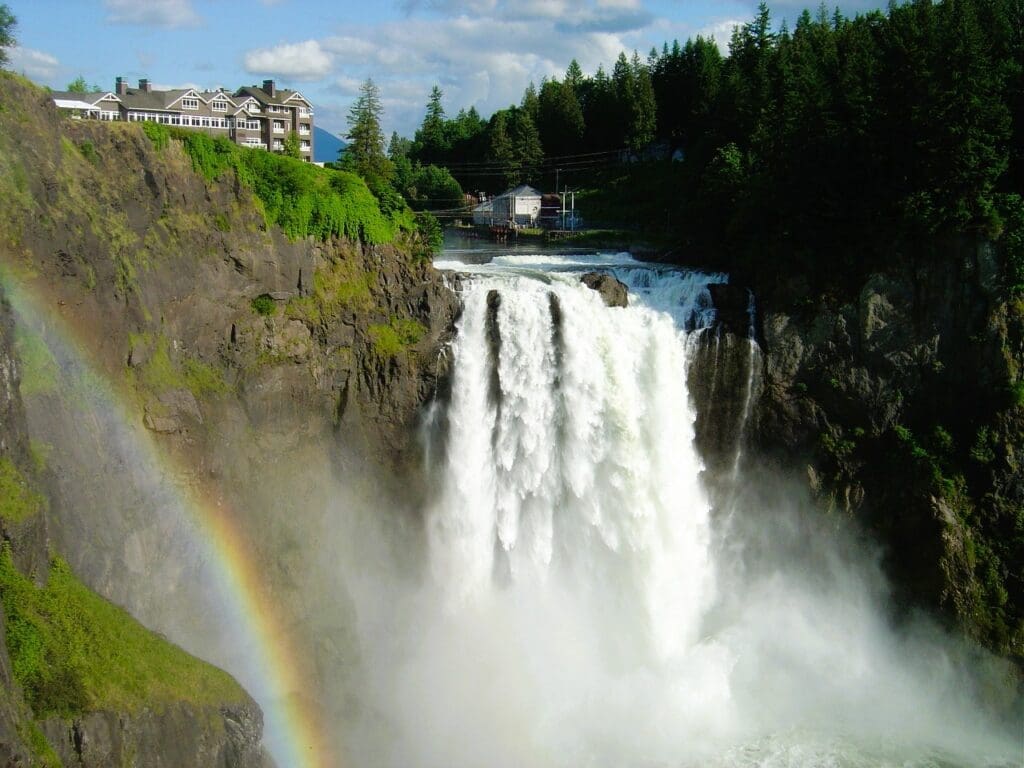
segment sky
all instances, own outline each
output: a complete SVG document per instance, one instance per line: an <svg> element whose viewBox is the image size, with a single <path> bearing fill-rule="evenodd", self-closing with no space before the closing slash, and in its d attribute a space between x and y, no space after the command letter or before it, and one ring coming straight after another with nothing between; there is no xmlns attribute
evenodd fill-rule
<svg viewBox="0 0 1024 768"><path fill-rule="evenodd" d="M733 25L751 20L758 0L4 0L18 20L10 68L58 91L80 75L89 83L110 91L118 74L134 85L139 78L149 78L157 88L192 86L236 88L274 78L278 86L297 89L314 104L316 125L340 135L346 131L346 116L361 83L371 76L381 89L384 130L411 137L422 119L431 87L438 83L444 92L443 105L450 115L473 105L484 116L519 101L527 84L561 74L574 57L589 75L602 63L608 71L620 51L646 53L653 46L701 34L714 36L724 49ZM774 19L792 18L815 0L777 0L771 4ZM839 0L840 7L849 14L883 5L869 0Z"/></svg>

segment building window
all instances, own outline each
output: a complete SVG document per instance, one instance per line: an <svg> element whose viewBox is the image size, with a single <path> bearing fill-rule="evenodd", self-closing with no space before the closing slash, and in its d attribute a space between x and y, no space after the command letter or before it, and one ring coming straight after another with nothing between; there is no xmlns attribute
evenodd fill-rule
<svg viewBox="0 0 1024 768"><path fill-rule="evenodd" d="M310 149L310 142L307 140L301 140L300 143L300 148L307 151Z"/></svg>
<svg viewBox="0 0 1024 768"><path fill-rule="evenodd" d="M183 98L181 102L183 109L194 110L198 109L199 105L198 99L194 98Z"/></svg>
<svg viewBox="0 0 1024 768"><path fill-rule="evenodd" d="M216 100L212 102L212 110L215 111L225 112L227 109L227 102L220 100Z"/></svg>

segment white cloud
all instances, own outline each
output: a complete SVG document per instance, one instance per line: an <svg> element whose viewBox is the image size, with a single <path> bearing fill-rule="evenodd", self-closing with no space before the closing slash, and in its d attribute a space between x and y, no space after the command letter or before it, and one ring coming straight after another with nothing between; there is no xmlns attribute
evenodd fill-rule
<svg viewBox="0 0 1024 768"><path fill-rule="evenodd" d="M307 81L320 79L329 74L332 68L332 55L322 47L319 41L309 40L300 43L283 44L270 48L257 49L247 53L244 58L245 70L252 74L266 74Z"/></svg>
<svg viewBox="0 0 1024 768"><path fill-rule="evenodd" d="M12 71L23 73L32 80L41 81L50 81L58 75L61 65L55 56L41 51L22 47L15 47L9 50L9 66Z"/></svg>
<svg viewBox="0 0 1024 768"><path fill-rule="evenodd" d="M113 23L170 28L198 26L202 23L202 19L193 8L190 0L104 0L104 4L109 12L107 20Z"/></svg>
<svg viewBox="0 0 1024 768"><path fill-rule="evenodd" d="M728 45L732 35L733 29L746 23L747 21L732 19L721 20L705 26L698 30L696 34L708 38L713 38L722 53L728 53Z"/></svg>
<svg viewBox="0 0 1024 768"><path fill-rule="evenodd" d="M317 105L317 122L335 131L344 130L344 115L366 77L372 77L379 86L385 110L384 127L410 136L422 120L431 87L438 83L444 92L443 104L450 114L474 106L485 118L496 110L520 102L526 84L563 75L570 60L576 58L585 73L593 74L601 64L609 71L620 52L638 50L643 57L650 48L675 39L682 41L699 33L714 37L724 51L737 15L743 16L742 5L728 15L710 10L702 14L652 14L657 5L648 0L394 0L408 13L403 19L363 25L349 20L333 35L249 53L245 60L248 71L323 82L320 89L311 89L307 95L324 101Z"/></svg>

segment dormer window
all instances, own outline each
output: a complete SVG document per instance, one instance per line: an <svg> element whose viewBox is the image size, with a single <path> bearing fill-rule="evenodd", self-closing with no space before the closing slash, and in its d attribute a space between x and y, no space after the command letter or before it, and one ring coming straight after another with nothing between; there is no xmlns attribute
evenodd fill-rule
<svg viewBox="0 0 1024 768"><path fill-rule="evenodd" d="M227 108L227 102L223 100L214 100L212 103L212 110L217 111L226 112Z"/></svg>
<svg viewBox="0 0 1024 768"><path fill-rule="evenodd" d="M199 106L199 100L195 98L182 98L181 103L182 109L191 110L197 110Z"/></svg>

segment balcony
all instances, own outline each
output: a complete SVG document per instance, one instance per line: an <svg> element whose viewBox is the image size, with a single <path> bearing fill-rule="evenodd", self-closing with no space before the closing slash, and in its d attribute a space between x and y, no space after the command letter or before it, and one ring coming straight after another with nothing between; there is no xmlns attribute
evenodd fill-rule
<svg viewBox="0 0 1024 768"><path fill-rule="evenodd" d="M273 126L273 133L278 134L285 134L285 127L283 123L275 122Z"/></svg>
<svg viewBox="0 0 1024 768"><path fill-rule="evenodd" d="M309 125L301 124L299 127L298 132L300 136L306 136L310 135L311 131Z"/></svg>

